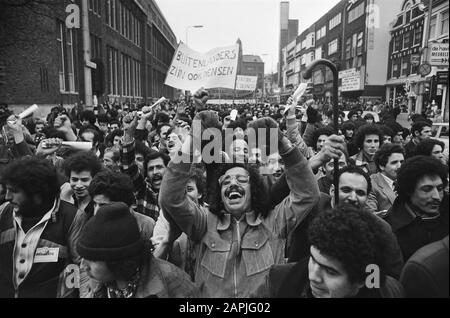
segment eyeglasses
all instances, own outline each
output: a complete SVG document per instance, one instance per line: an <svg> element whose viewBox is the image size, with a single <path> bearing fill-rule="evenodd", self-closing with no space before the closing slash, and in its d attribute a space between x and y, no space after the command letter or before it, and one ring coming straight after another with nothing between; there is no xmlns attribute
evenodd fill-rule
<svg viewBox="0 0 450 318"><path fill-rule="evenodd" d="M236 182L242 185L250 183L249 182L250 177L246 175L224 175L219 178L219 185L222 186L227 186L231 184L232 180L236 180Z"/></svg>

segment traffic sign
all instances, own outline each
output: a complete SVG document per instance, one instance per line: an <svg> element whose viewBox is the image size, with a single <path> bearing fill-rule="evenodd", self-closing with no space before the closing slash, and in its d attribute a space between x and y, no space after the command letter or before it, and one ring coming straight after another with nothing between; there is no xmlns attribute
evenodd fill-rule
<svg viewBox="0 0 450 318"><path fill-rule="evenodd" d="M431 45L431 50L430 57L429 61L431 65L436 66L448 66L449 62L449 44L447 43L434 43L432 44Z"/></svg>
<svg viewBox="0 0 450 318"><path fill-rule="evenodd" d="M424 77L425 76L426 76L431 73L431 69L432 69L430 64L425 62L426 63L421 64L419 67L419 74Z"/></svg>

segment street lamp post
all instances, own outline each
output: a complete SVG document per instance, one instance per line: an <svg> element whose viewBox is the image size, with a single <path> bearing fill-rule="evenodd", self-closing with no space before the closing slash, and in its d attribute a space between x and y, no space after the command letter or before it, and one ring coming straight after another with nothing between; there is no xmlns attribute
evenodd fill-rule
<svg viewBox="0 0 450 318"><path fill-rule="evenodd" d="M188 45L188 30L191 28L202 28L205 26L201 25L192 25L194 26L190 26L186 27L186 35L185 39L186 41L186 45Z"/></svg>
<svg viewBox="0 0 450 318"><path fill-rule="evenodd" d="M339 133L338 118L339 114L338 97L338 71L336 65L329 60L325 59L318 59L310 64L305 71L303 75L304 79L311 79L313 70L318 66L321 65L327 66L332 71L333 77L333 115L334 131L336 135ZM335 205L337 205L339 201L339 186L339 180L338 176L339 164L339 159L334 159L334 184L335 192L334 190L335 198Z"/></svg>

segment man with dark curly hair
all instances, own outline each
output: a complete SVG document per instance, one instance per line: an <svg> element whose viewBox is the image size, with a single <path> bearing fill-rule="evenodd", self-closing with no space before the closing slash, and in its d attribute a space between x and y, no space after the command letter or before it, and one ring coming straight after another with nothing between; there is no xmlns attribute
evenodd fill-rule
<svg viewBox="0 0 450 318"><path fill-rule="evenodd" d="M393 205L387 214L386 221L391 225L392 229L396 235L404 256L406 260L421 247L435 241L443 239L449 232L448 194L444 191L448 183L448 167L444 165L435 158L423 156L416 156L406 160L397 173L397 184L396 188L398 196Z"/></svg>
<svg viewBox="0 0 450 318"><path fill-rule="evenodd" d="M6 185L7 192L6 197L7 202L0 206L0 298L29 297L35 298L78 297L78 290L65 284L66 280L65 269L70 264L79 264L81 259L74 249L80 234L82 223L78 221L81 215L73 205L59 199L60 190L55 169L49 161L33 157L21 159L11 163L3 173L1 179Z"/></svg>
<svg viewBox="0 0 450 318"><path fill-rule="evenodd" d="M185 194L185 188L189 178L189 170L195 153L191 148L197 144L192 134L198 124L202 133L209 129L217 129L220 133L221 129L217 114L211 111L201 111L194 120L192 132L186 139L181 150L169 164L162 184L159 198L161 207L167 218L172 220L197 246L195 282L201 286L201 297L230 297L237 298L257 296L256 292L264 283L271 265L284 262L286 239L296 226L302 222L319 199L319 189L306 159L278 129L277 123L272 118L263 118L249 124L252 131L257 132L262 128L266 132L278 132L278 150L285 163L287 181L291 193L272 210L268 201L269 196L263 179L256 168L250 165L236 163L230 164L218 164L217 175L212 191L215 197L206 213ZM266 149L273 153L277 149L270 149L270 143L267 139Z"/></svg>
<svg viewBox="0 0 450 318"><path fill-rule="evenodd" d="M427 121L418 121L413 123L410 130L411 136L411 140L404 146L405 150L405 156L407 159L415 155L417 145L422 141L427 139L431 137L432 131L432 125Z"/></svg>
<svg viewBox="0 0 450 318"><path fill-rule="evenodd" d="M437 139L429 138L422 141L418 144L416 148L415 155L417 155L430 156L435 158L444 164L446 164L446 161L444 157L445 143Z"/></svg>
<svg viewBox="0 0 450 318"><path fill-rule="evenodd" d="M308 238L311 243L310 256L296 263L290 263L283 265L276 265L272 267L265 287L268 295L266 296L288 298L396 298L403 297L403 290L399 282L386 274L386 251L389 245L382 226L372 216L370 212L348 205L344 205L333 209L320 212L308 228ZM372 278L371 273L375 274Z"/></svg>
<svg viewBox="0 0 450 318"><path fill-rule="evenodd" d="M66 177L68 178L68 182L67 182L61 186L61 199L74 204L82 211L86 212L88 218L92 216L94 211L94 205L91 197L89 194L88 188L95 175L102 170L102 165L100 160L91 152L82 151L75 154L66 159L63 165Z"/></svg>
<svg viewBox="0 0 450 318"><path fill-rule="evenodd" d="M404 151L401 145L390 143L386 143L375 153L374 160L379 172L370 176L371 179L372 189L369 194L366 202L366 206L369 210L378 215L383 216L392 205L396 197L394 184L397 179L397 173L404 161Z"/></svg>
<svg viewBox="0 0 450 318"><path fill-rule="evenodd" d="M359 151L356 155L350 157L350 163L355 165L361 168L365 171L371 175L377 172L376 166L373 158L376 152L382 144L383 140L383 134L377 125L371 124L361 126L356 133L354 142Z"/></svg>
<svg viewBox="0 0 450 318"><path fill-rule="evenodd" d="M153 230L156 222L151 218L145 215L138 213L133 210L133 207L136 207L136 202L134 194L132 181L128 175L107 170L97 173L90 183L88 190L94 204L94 215L97 213L98 209L104 205L116 202L122 202L130 207L130 211L135 217L138 223L139 228L143 238L149 242L153 234Z"/></svg>

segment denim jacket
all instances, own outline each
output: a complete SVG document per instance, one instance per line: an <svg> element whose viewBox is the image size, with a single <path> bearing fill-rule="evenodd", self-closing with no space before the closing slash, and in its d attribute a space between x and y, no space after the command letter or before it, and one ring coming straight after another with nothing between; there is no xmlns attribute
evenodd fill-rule
<svg viewBox="0 0 450 318"><path fill-rule="evenodd" d="M231 298L258 297L257 291L264 282L271 266L285 262L285 246L287 237L298 224L303 221L319 199L319 190L311 169L307 161L296 147L287 154L283 156L286 166L287 183L291 191L289 195L271 211L266 218L257 217L255 211L248 211L239 222L228 213L223 218L206 211L196 204L185 195L185 186L189 179L189 172L190 164L170 162L166 171L160 191L160 205L169 222L174 222L194 242L196 253L195 282L200 288L200 297L216 297Z"/></svg>

